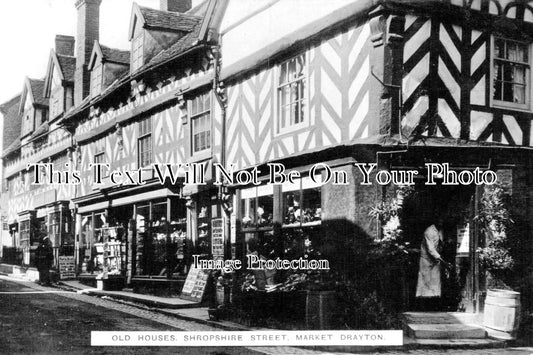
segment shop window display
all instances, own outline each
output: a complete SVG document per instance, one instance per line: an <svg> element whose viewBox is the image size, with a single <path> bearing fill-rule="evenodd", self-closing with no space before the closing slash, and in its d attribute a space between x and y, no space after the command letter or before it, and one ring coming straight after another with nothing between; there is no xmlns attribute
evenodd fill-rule
<svg viewBox="0 0 533 355"><path fill-rule="evenodd" d="M83 274L92 272L94 268L93 263L91 259L91 250L94 243L92 237L92 214L82 216L81 226L80 245L80 260L82 260L81 265L81 273Z"/></svg>
<svg viewBox="0 0 533 355"><path fill-rule="evenodd" d="M258 253L263 257L270 259L281 257L288 259L303 257L312 258L316 257L322 241L321 222L322 218L321 187L309 178L297 179L294 183L281 184L281 189L274 193L274 187L270 185L255 187L241 190L240 203L241 227L247 247L246 253L250 253L250 241L255 240L258 246ZM280 232L274 232L274 223L273 212L275 206L279 206L281 213L278 217L281 228ZM278 281L283 279L283 275L277 275Z"/></svg>
<svg viewBox="0 0 533 355"><path fill-rule="evenodd" d="M322 211L321 204L321 187L309 178L303 178L292 184L288 183L282 185L283 220L282 227L283 250L286 258L312 257L317 253L315 249L320 243Z"/></svg>
<svg viewBox="0 0 533 355"><path fill-rule="evenodd" d="M321 223L321 191L319 185L313 182L308 178L304 178L292 184L288 183L282 185L283 215L283 227L302 227L306 226L317 225Z"/></svg>
<svg viewBox="0 0 533 355"><path fill-rule="evenodd" d="M247 246L246 254L257 252L261 256L267 258L271 258L275 257L276 251L276 242L273 229L274 221L274 188L272 184L268 184L241 190L241 200L240 204L241 218L241 224ZM250 243L255 244L252 248Z"/></svg>
<svg viewBox="0 0 533 355"><path fill-rule="evenodd" d="M175 199L170 200L156 201L143 204L137 205L137 214L136 218L137 232L137 261L136 272L138 276L145 276L177 277L187 273L189 261L187 257L189 248L186 235L186 208L183 200Z"/></svg>
<svg viewBox="0 0 533 355"><path fill-rule="evenodd" d="M26 265L30 265L30 256L31 234L32 236L31 229L31 222L30 220L27 220L20 222L20 246L22 247L23 253L23 264Z"/></svg>
<svg viewBox="0 0 533 355"><path fill-rule="evenodd" d="M273 185L264 185L262 186L241 190L241 204L242 218L241 222L244 229L257 228L255 227L264 228L272 228L273 224L273 208L274 204L273 191Z"/></svg>
<svg viewBox="0 0 533 355"><path fill-rule="evenodd" d="M106 227L107 219L104 212L100 212L82 216L82 223L81 248L83 252L83 260L81 268L82 268L81 273L97 274L104 271L104 250L103 229Z"/></svg>
<svg viewBox="0 0 533 355"><path fill-rule="evenodd" d="M207 258L211 253L211 225L212 219L219 217L216 200L212 200L212 196L206 193L200 195L198 199L196 211L197 215L197 237L195 253L201 255L201 258Z"/></svg>

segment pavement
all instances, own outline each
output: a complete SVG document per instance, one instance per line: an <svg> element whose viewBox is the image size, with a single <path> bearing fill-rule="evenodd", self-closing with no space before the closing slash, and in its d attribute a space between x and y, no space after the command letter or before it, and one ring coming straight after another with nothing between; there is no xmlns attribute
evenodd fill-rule
<svg viewBox="0 0 533 355"><path fill-rule="evenodd" d="M218 330L233 330L237 331L248 330L260 330L260 328L250 328L233 322L221 320L217 321L211 320L208 313L208 308L203 306L198 303L178 298L160 297L156 296L123 291L107 291L95 289L81 283L75 280L69 280L67 281L61 281L57 286L63 289L75 291L79 294L102 297L133 306L146 309L150 311L191 321L210 326Z"/></svg>
<svg viewBox="0 0 533 355"><path fill-rule="evenodd" d="M225 321L215 321L210 319L206 307L192 307L188 304L184 304L180 309L178 300L146 295L142 295L120 291L104 291L91 288L76 281L63 281L58 286L61 290L58 295L102 307L119 311L127 314L157 322L187 331L254 330L265 330L263 329L246 327L236 323ZM377 354L454 354L491 355L516 354L533 355L533 347L522 347L488 348L484 346L480 348L474 344L445 344L439 343L422 345L413 343L410 338L404 337L404 347L381 348L359 347L334 347L330 346L316 347L247 347L252 353L277 354ZM58 288L44 287L32 282L10 277L11 280L25 283L27 287L42 291L48 290L57 292ZM170 304L171 308L165 308L165 303Z"/></svg>

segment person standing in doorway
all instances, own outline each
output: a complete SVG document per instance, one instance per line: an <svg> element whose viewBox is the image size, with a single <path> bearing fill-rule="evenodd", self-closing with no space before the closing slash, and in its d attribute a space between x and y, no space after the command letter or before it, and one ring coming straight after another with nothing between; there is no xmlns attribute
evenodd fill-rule
<svg viewBox="0 0 533 355"><path fill-rule="evenodd" d="M441 286L441 265L448 268L451 266L443 260L440 254L442 249L443 233L443 221L440 217L435 223L426 228L421 244L419 268L416 293L416 297L419 301L422 310L427 311L438 311L442 293Z"/></svg>
<svg viewBox="0 0 533 355"><path fill-rule="evenodd" d="M50 269L52 265L53 261L53 247L48 235L44 235L36 251L37 266L39 274L39 283L42 285L48 286L51 284L50 275Z"/></svg>

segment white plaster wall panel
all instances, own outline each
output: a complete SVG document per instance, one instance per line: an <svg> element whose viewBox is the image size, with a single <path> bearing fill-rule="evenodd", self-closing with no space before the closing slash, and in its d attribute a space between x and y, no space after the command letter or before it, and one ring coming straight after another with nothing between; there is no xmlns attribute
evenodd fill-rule
<svg viewBox="0 0 533 355"><path fill-rule="evenodd" d="M470 140L478 140L480 136L487 127L493 118L491 113L475 111L471 111L470 135Z"/></svg>
<svg viewBox="0 0 533 355"><path fill-rule="evenodd" d="M277 41L314 21L327 16L336 10L353 3L354 0L297 0L285 1L278 1L266 11L256 13L253 17L246 20L224 34L222 51L225 68ZM222 32L226 31L228 27L239 21L236 14L241 10L242 1L232 0L227 7L228 20L224 20ZM241 15L241 19L248 15ZM251 9L244 14L250 13Z"/></svg>

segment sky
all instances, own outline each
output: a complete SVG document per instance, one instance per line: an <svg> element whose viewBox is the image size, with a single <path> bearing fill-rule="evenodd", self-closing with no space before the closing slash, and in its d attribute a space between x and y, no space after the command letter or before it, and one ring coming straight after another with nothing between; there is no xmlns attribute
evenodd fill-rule
<svg viewBox="0 0 533 355"><path fill-rule="evenodd" d="M56 34L76 36L76 17L75 0L1 0L0 5L0 43L2 47L0 59L0 103L7 101L21 91L25 77L43 78L45 74L50 51L54 46L54 39ZM103 0L100 9L100 42L105 45L116 48L129 49L127 35L133 0ZM159 8L159 0L135 0L139 5L154 8ZM192 5L197 5L195 0Z"/></svg>

